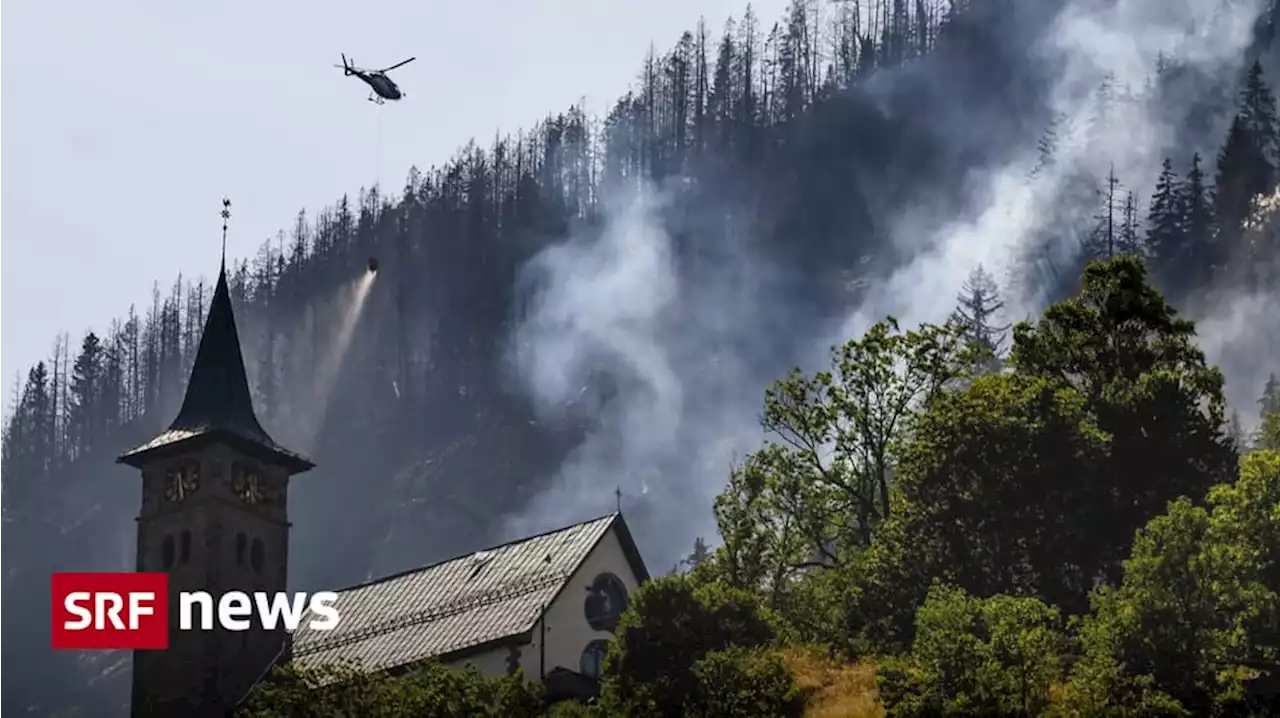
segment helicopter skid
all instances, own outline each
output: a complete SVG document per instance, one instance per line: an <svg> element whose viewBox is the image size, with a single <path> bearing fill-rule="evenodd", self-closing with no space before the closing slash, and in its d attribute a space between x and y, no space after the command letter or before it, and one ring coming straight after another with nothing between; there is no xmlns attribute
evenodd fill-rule
<svg viewBox="0 0 1280 718"><path fill-rule="evenodd" d="M375 103L379 105L383 105L385 101L379 96L375 95L368 96L367 100Z"/></svg>

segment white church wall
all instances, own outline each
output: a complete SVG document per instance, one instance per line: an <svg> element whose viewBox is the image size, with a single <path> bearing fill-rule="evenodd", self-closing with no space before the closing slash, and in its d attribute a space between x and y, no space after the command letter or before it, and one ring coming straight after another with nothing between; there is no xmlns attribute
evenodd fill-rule
<svg viewBox="0 0 1280 718"><path fill-rule="evenodd" d="M559 667L575 672L582 672L582 656L588 645L597 640L609 641L614 634L593 628L587 620L585 606L591 584L600 574L609 573L617 577L626 589L628 596L636 589L638 582L626 558L615 529L611 528L581 565L547 612L545 623L546 656L540 649L544 633L542 625L534 625L531 643L520 646L520 665L527 679L535 681ZM509 647L503 646L448 663L459 668L471 663L485 676L501 676L507 673Z"/></svg>
<svg viewBox="0 0 1280 718"><path fill-rule="evenodd" d="M568 583L547 612L546 623L546 674L559 667L576 672L582 672L581 664L584 649L593 641L613 639L613 633L592 628L586 617L585 602L589 594L588 589L600 574L609 573L617 577L625 588L628 598L639 584L627 560L615 528L611 527ZM540 634L539 627L534 626L535 653Z"/></svg>

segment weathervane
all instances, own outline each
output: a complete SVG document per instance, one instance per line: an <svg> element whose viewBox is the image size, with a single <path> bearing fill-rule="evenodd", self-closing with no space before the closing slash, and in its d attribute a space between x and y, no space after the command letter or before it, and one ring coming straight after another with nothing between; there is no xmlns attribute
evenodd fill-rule
<svg viewBox="0 0 1280 718"><path fill-rule="evenodd" d="M621 514L621 504L622 492L620 486L615 488L615 493L617 505L617 513Z"/></svg>
<svg viewBox="0 0 1280 718"><path fill-rule="evenodd" d="M222 261L225 266L225 260L226 238L228 226L228 221L231 215L230 210L231 203L229 199L224 197L222 201L223 208L220 214L223 220L222 231Z"/></svg>

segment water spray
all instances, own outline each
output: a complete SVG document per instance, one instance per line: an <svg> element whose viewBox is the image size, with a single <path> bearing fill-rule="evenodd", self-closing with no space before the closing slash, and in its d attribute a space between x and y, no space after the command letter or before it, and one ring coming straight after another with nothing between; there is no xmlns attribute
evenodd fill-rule
<svg viewBox="0 0 1280 718"><path fill-rule="evenodd" d="M313 448L323 426L331 394L337 380L340 369L349 349L370 290L377 276L378 262L375 257L370 257L361 275L339 291L339 316L336 334L318 364L315 376L313 410L310 414L310 426L305 440L309 449Z"/></svg>

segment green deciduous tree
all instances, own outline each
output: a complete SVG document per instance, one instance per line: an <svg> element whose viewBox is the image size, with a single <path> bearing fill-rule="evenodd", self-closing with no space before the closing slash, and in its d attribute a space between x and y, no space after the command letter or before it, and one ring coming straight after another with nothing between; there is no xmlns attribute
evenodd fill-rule
<svg viewBox="0 0 1280 718"><path fill-rule="evenodd" d="M754 594L713 584L701 586L687 576L677 575L651 580L635 591L618 627L616 644L612 645L605 664L601 703L609 715L652 716L682 716L693 710L695 715L709 715L718 687L703 682L726 670L722 659L700 664L711 654L735 647L754 649L766 647L774 640L774 630L762 612ZM746 659L744 654L733 654L739 669L749 674L757 670L768 673L767 667Z"/></svg>
<svg viewBox="0 0 1280 718"><path fill-rule="evenodd" d="M1215 487L1202 507L1183 496L1137 534L1131 558L1125 562L1123 581L1116 587L1102 586L1094 596L1094 613L1086 619L1082 633L1085 654L1074 670L1069 686L1070 702L1085 713L1104 708L1204 716L1243 697L1242 679L1280 664L1280 453L1259 451L1243 458L1238 481Z"/></svg>
<svg viewBox="0 0 1280 718"><path fill-rule="evenodd" d="M1000 595L981 600L953 587L935 583L916 615L916 636L909 655L883 661L878 673L879 690L890 716L1000 715L1007 716L1040 716L1049 705L1051 687L1062 677L1061 655L1066 644L1058 610L1033 598L1018 598Z"/></svg>
<svg viewBox="0 0 1280 718"><path fill-rule="evenodd" d="M820 549L832 560L838 560L839 548L869 545L875 526L890 514L889 490L893 463L892 455L899 430L911 414L950 383L966 375L972 356L965 348L960 327L927 325L903 333L892 318L873 325L861 339L850 341L833 351L832 368L807 377L797 369L767 391L762 423L776 440L751 457L741 471L744 475L733 488L760 496L756 504L778 531L789 531L804 541L809 556Z"/></svg>
<svg viewBox="0 0 1280 718"><path fill-rule="evenodd" d="M1130 256L1087 267L1080 296L1049 307L1040 322L1016 326L1011 359L1018 371L1048 378L1079 391L1098 428L1108 436L1108 450L1092 481L1109 505L1091 520L1090 539L1097 542L1106 576L1117 578L1119 561L1125 554L1133 531L1162 510L1168 500L1181 495L1201 498L1208 487L1230 479L1238 456L1225 430L1222 372L1208 365L1202 352L1194 342L1195 324L1179 316L1148 282L1142 263Z"/></svg>
<svg viewBox="0 0 1280 718"><path fill-rule="evenodd" d="M700 689L699 700L687 707L684 715L688 718L798 718L804 714L804 698L797 686L791 671L774 651L733 647L709 653L693 664L692 673Z"/></svg>
<svg viewBox="0 0 1280 718"><path fill-rule="evenodd" d="M798 578L819 568L837 566L864 550L892 512L891 490L896 448L909 417L945 388L969 376L983 354L978 346L965 341L961 325L925 326L903 333L892 318L875 325L861 338L833 350L832 369L808 377L796 369L767 392L763 424L775 438L733 471L727 488L716 500L717 523L724 541L707 572L731 586L762 593L770 607L788 616L789 626L807 638L818 638L828 620L834 620L840 590L817 578L801 583Z"/></svg>
<svg viewBox="0 0 1280 718"><path fill-rule="evenodd" d="M900 483L903 496L914 508L904 519L904 531L915 539L909 546L916 556L902 559L932 564L936 575L945 576L975 595L1011 594L1036 595L1069 610L1085 610L1087 593L1110 558L1110 547L1098 544L1078 523L1083 515L1111 521L1109 496L1114 487L1100 483L1108 449L1107 438L1098 428L1084 397L1077 390L1045 377L1016 375L980 378L965 390L944 393L911 426L911 439L902 452Z"/></svg>
<svg viewBox="0 0 1280 718"><path fill-rule="evenodd" d="M870 546L847 568L843 615L851 652L903 649L911 642L911 616L934 578L943 578L978 596L1004 593L1039 597L1074 615L1089 610L1088 593L1098 579L1119 580L1121 560L1129 554L1133 533L1179 495L1199 496L1233 470L1237 453L1223 430L1222 378L1192 342L1193 324L1177 317L1148 283L1139 259L1126 257L1091 265L1085 272L1081 296L1052 305L1038 324L1022 323L1016 328L1010 373L985 377L937 393L925 408L908 421L895 458L898 503Z"/></svg>

